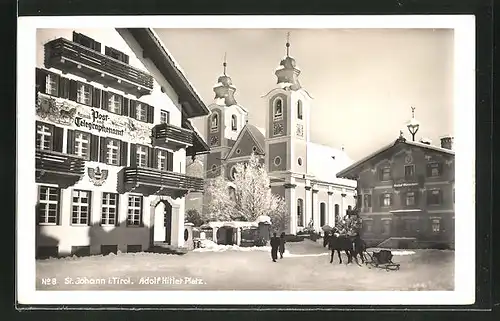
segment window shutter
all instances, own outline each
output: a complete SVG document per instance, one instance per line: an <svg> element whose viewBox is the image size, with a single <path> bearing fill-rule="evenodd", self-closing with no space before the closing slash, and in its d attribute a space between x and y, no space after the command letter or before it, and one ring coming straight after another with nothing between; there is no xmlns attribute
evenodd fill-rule
<svg viewBox="0 0 500 321"><path fill-rule="evenodd" d="M96 41L94 41L93 45L93 49L96 51L101 52L101 43L100 43Z"/></svg>
<svg viewBox="0 0 500 321"><path fill-rule="evenodd" d="M394 199L393 194L390 194L390 205L392 206L394 203Z"/></svg>
<svg viewBox="0 0 500 321"><path fill-rule="evenodd" d="M130 166L132 167L136 167L137 165L137 158L136 160L137 154L137 148L136 144L132 144L131 142L130 147Z"/></svg>
<svg viewBox="0 0 500 321"><path fill-rule="evenodd" d="M120 108L120 114L123 114L124 104L124 97L121 95L119 95L121 101Z"/></svg>
<svg viewBox="0 0 500 321"><path fill-rule="evenodd" d="M130 100L130 103L129 116L135 119L136 119L136 103L138 103L134 100Z"/></svg>
<svg viewBox="0 0 500 321"><path fill-rule="evenodd" d="M63 137L64 129L61 127L54 126L53 135L53 150L58 152L62 152L63 142Z"/></svg>
<svg viewBox="0 0 500 321"><path fill-rule="evenodd" d="M73 80L70 80L69 88L69 92L68 97L70 100L76 101L77 99L77 81Z"/></svg>
<svg viewBox="0 0 500 321"><path fill-rule="evenodd" d="M101 104L101 108L107 111L109 110L109 93L106 91L102 91Z"/></svg>
<svg viewBox="0 0 500 321"><path fill-rule="evenodd" d="M123 166L127 166L128 154L128 143L125 141L121 141L120 152L120 165Z"/></svg>
<svg viewBox="0 0 500 321"><path fill-rule="evenodd" d="M36 71L36 91L39 92L45 93L46 89L46 79L48 72L42 69L37 68Z"/></svg>
<svg viewBox="0 0 500 321"><path fill-rule="evenodd" d="M148 165L150 168L154 168L154 159L155 157L154 148L148 147Z"/></svg>
<svg viewBox="0 0 500 321"><path fill-rule="evenodd" d="M100 137L100 141L99 156L99 162L104 163L106 163L106 155L107 149L106 138L104 137Z"/></svg>
<svg viewBox="0 0 500 321"><path fill-rule="evenodd" d="M98 161L99 151L99 136L93 135L91 133L90 148L90 161Z"/></svg>
<svg viewBox="0 0 500 321"><path fill-rule="evenodd" d="M57 95L55 96L60 96L61 92L60 84L61 80L61 78L58 74L52 73L51 74L54 78L57 88Z"/></svg>
<svg viewBox="0 0 500 321"><path fill-rule="evenodd" d="M152 159L153 157L152 164L152 168L158 169L158 155L160 151L158 150L160 149L153 149L153 155Z"/></svg>
<svg viewBox="0 0 500 321"><path fill-rule="evenodd" d="M173 171L173 153L169 151L167 151L166 167L167 171Z"/></svg>
<svg viewBox="0 0 500 321"><path fill-rule="evenodd" d="M129 107L130 101L129 99L124 97L123 100L122 111L122 115L125 116L129 116Z"/></svg>
<svg viewBox="0 0 500 321"><path fill-rule="evenodd" d="M92 106L97 108L101 108L101 90L97 88L93 88L92 99Z"/></svg>
<svg viewBox="0 0 500 321"><path fill-rule="evenodd" d="M129 56L125 54L123 54L123 62L127 64L129 64Z"/></svg>
<svg viewBox="0 0 500 321"><path fill-rule="evenodd" d="M383 202L384 198L384 194L380 194L382 195L379 195L379 207L381 207L385 204Z"/></svg>
<svg viewBox="0 0 500 321"><path fill-rule="evenodd" d="M70 129L68 129L67 134L67 154L74 154L75 152L74 147L75 149L75 131Z"/></svg>
<svg viewBox="0 0 500 321"><path fill-rule="evenodd" d="M59 77L59 86L58 95L59 97L68 99L69 98L70 84L70 80L67 78L63 77Z"/></svg>
<svg viewBox="0 0 500 321"><path fill-rule="evenodd" d="M149 105L147 105L148 110L147 111L147 122L150 123L154 123L154 107Z"/></svg>

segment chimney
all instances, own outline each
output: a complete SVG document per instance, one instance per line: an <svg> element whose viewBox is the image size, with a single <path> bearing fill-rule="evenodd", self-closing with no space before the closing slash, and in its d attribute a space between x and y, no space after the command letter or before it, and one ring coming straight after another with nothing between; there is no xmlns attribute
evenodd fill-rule
<svg viewBox="0 0 500 321"><path fill-rule="evenodd" d="M451 150L453 149L453 137L451 136L445 136L440 139L441 141L441 148L443 148Z"/></svg>

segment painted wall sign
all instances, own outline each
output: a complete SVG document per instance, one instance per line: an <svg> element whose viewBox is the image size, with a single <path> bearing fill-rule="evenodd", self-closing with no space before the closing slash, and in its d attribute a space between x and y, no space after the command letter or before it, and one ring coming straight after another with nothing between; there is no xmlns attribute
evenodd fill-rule
<svg viewBox="0 0 500 321"><path fill-rule="evenodd" d="M93 132L101 136L118 136L117 139L125 139L132 143L147 144L151 143L151 132L153 124L146 123L138 121L127 116L118 115L104 110L94 108L61 98L54 97L39 92L36 107L36 113L39 118L57 124L68 126L78 130L83 130Z"/></svg>
<svg viewBox="0 0 500 321"><path fill-rule="evenodd" d="M392 186L395 188L408 187L418 186L420 184L416 182L412 182L410 183L396 183Z"/></svg>

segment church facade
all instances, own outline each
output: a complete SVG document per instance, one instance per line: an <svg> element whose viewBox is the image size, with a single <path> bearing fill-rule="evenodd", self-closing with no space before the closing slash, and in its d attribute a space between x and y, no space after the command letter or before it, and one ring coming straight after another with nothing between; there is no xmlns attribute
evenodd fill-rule
<svg viewBox="0 0 500 321"><path fill-rule="evenodd" d="M271 178L271 191L285 199L290 216L290 223L287 233L294 234L309 226L313 227L318 233L325 224L334 225L336 217L342 216L356 204L356 180L336 178L336 173L353 163L344 150L317 144L310 141L310 117L313 98L299 82L300 69L297 67L295 59L289 56L287 42L287 53L276 70L277 86L273 88L263 97L266 113L265 128L260 128L247 122L248 111L235 100L236 89L230 77L226 75L226 65L224 61L224 72L214 87L215 101L208 107L211 112L207 119L207 133L206 140L210 146L210 152L205 159L205 178L209 180L224 175L228 181L229 188L237 188L230 183L233 178L236 164L247 162L253 153L257 155ZM203 209L205 212L210 201L209 196L205 196Z"/></svg>

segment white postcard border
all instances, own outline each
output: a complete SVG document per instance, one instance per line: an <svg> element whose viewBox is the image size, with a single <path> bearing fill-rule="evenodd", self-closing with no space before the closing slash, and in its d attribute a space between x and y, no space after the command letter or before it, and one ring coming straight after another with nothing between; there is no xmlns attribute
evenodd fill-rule
<svg viewBox="0 0 500 321"><path fill-rule="evenodd" d="M18 18L17 95L17 260L16 280L18 304L147 304L244 305L251 304L350 305L450 305L471 304L475 302L475 229L470 227L475 225L475 21L474 15L442 16L438 15L392 16L183 16L87 17L22 17ZM456 164L455 265L455 291L344 291L251 291L252 295L242 295L244 291L36 291L35 286L36 267L35 260L35 222L33 214L36 201L34 142L35 117L34 106L36 51L36 28L77 28L90 26L98 28L135 27L166 28L292 28L450 28L454 29L454 73L454 113Z"/></svg>

